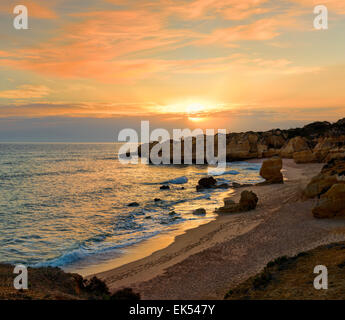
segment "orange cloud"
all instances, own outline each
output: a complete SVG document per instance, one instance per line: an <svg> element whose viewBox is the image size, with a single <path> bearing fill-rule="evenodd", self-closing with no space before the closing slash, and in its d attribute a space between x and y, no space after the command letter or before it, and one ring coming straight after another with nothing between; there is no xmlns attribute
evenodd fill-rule
<svg viewBox="0 0 345 320"><path fill-rule="evenodd" d="M196 0L194 1L176 1L168 4L164 10L167 14L176 14L185 19L207 19L214 18L217 14L229 20L241 20L256 14L260 14L271 11L267 8L260 8L261 5L268 2L268 0L244 0L240 1L236 0Z"/></svg>
<svg viewBox="0 0 345 320"><path fill-rule="evenodd" d="M0 49L0 58L3 57L7 57L11 56L8 52L4 51L1 51Z"/></svg>
<svg viewBox="0 0 345 320"><path fill-rule="evenodd" d="M48 1L45 1L45 5L42 5L38 3L32 1L27 4L29 15L29 16L40 19L53 19L57 18L57 14L51 9L46 6L47 2Z"/></svg>
<svg viewBox="0 0 345 320"><path fill-rule="evenodd" d="M195 59L162 58L159 54L172 52L177 49L190 46L210 47L215 45L224 48L239 48L240 41L262 41L274 39L287 29L298 24L291 11L286 14L273 14L269 17L253 19L246 23L239 21L255 14L271 11L272 8L262 8L268 0L215 0L175 1L163 0L162 2L136 1L135 5L116 10L74 13L69 15L73 20L67 20L59 34L35 47L28 47L11 51L11 53L0 52L0 65L65 79L90 79L105 83L134 83L138 80L151 78L152 76L160 73L160 77L168 77L173 74L221 73L226 70L233 69L249 72L299 73L308 72L314 69L289 64L281 65L283 59L270 59L275 62L270 68L262 61L250 59L235 59L226 54L219 58ZM168 22L171 16L187 19L209 19L211 12L214 19L218 14L227 19L236 20L232 27L214 27L202 32L192 27L174 28ZM126 1L107 1L112 3L126 5Z"/></svg>
<svg viewBox="0 0 345 320"><path fill-rule="evenodd" d="M17 88L18 89L12 90L8 90L0 91L0 98L9 99L14 99L18 100L23 99L40 98L48 95L51 91L48 87L41 85L37 86L31 85L22 85Z"/></svg>
<svg viewBox="0 0 345 320"><path fill-rule="evenodd" d="M39 1L27 0L24 2L14 3L13 1L7 0L2 0L2 2L0 5L0 12L4 13L13 14L13 10L15 6L20 4L24 5L28 8L28 12L29 18L31 17L39 19L53 19L57 18L57 15L50 6L51 6L51 1Z"/></svg>
<svg viewBox="0 0 345 320"><path fill-rule="evenodd" d="M315 0L292 0L292 2L299 4L304 7L306 7L310 8L310 12L313 12L313 8L318 5L323 5L327 7L330 10L338 14L345 14L345 3L344 1L334 0L321 0L323 1Z"/></svg>
<svg viewBox="0 0 345 320"><path fill-rule="evenodd" d="M62 34L35 48L26 48L14 51L7 59L0 60L0 64L11 66L15 68L33 71L41 74L73 79L85 78L111 83L131 83L159 72L175 72L177 66L178 72L183 72L182 68L186 66L186 73L193 61L178 61L155 58L145 58L145 53L150 55L164 51L169 51L190 45L206 46L212 44L216 44L222 47L236 47L239 40L265 40L272 39L279 35L279 28L286 26L292 22L291 18L277 17L260 19L248 24L243 24L228 28L216 29L210 33L197 32L191 29L177 29L167 28L165 15L163 13L140 8L139 9L80 13L72 15L79 21L66 24ZM202 7L206 5L216 5L220 7L228 2L202 1L193 3ZM205 62L208 66L204 70L212 71L212 58ZM217 62L214 66L213 71L222 71ZM256 1L248 0L244 8L250 3L261 3L261 0ZM198 66L200 60L193 64ZM234 1L228 1L234 5ZM137 54L143 57L137 58Z"/></svg>
<svg viewBox="0 0 345 320"><path fill-rule="evenodd" d="M110 103L70 103L58 102L50 103L45 101L38 103L32 103L28 104L20 102L10 105L0 105L0 118L17 117L26 117L28 118L54 116L77 117L106 118L111 117L138 116L146 116L153 115L156 113L154 109L156 105L145 103L116 103L118 104Z"/></svg>
<svg viewBox="0 0 345 320"><path fill-rule="evenodd" d="M287 27L292 24L296 23L291 17L287 17L279 16L280 17L266 18L257 20L250 24L246 24L240 25L233 27L217 29L211 33L205 36L200 40L195 41L194 44L198 45L202 45L217 44L223 46L228 46L236 42L244 40L269 40L277 37L280 33L279 29L283 27Z"/></svg>

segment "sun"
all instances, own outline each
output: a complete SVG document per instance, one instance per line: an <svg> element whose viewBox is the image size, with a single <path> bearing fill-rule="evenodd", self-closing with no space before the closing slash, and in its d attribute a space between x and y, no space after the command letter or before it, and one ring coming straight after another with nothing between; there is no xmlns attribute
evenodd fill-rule
<svg viewBox="0 0 345 320"><path fill-rule="evenodd" d="M204 120L204 118L198 117L188 117L188 121L189 120L193 122L199 122Z"/></svg>
<svg viewBox="0 0 345 320"><path fill-rule="evenodd" d="M195 122L198 122L204 120L203 117L200 117L199 114L204 111L205 111L205 107L202 104L198 103L193 103L187 106L189 107L186 108L186 112L189 116L188 115L188 120Z"/></svg>

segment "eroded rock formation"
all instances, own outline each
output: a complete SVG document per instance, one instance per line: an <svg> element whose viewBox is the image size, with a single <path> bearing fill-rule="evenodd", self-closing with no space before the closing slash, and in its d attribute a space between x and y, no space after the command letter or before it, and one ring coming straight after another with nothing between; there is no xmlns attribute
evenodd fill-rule
<svg viewBox="0 0 345 320"><path fill-rule="evenodd" d="M331 218L337 216L345 216L345 157L340 159L332 159L322 168L321 172L310 181L303 193L306 198L317 198L319 199L312 211L315 218Z"/></svg>
<svg viewBox="0 0 345 320"><path fill-rule="evenodd" d="M335 184L325 193L320 197L318 204L314 207L312 212L315 218L331 218L337 216L345 216L345 184L343 183L341 184Z"/></svg>
<svg viewBox="0 0 345 320"><path fill-rule="evenodd" d="M258 202L258 198L256 194L254 192L245 190L241 193L240 203L235 203L230 197L224 198L224 206L217 209L216 208L216 213L226 214L229 213L238 213L253 210L256 208Z"/></svg>
<svg viewBox="0 0 345 320"><path fill-rule="evenodd" d="M220 188L225 189L230 187L229 185L225 183L221 184L217 184L217 180L211 176L209 176L204 178L203 178L198 181L198 185L196 186L196 190L199 191L201 191L207 189L213 189Z"/></svg>
<svg viewBox="0 0 345 320"><path fill-rule="evenodd" d="M230 133L226 135L226 157L227 161L232 161L245 160L255 158L269 158L275 156L280 156L283 158L291 158L295 159L296 163L325 162L335 158L340 158L345 156L345 118L335 123L323 122L315 122L300 128L284 130L276 129L264 132L256 132ZM148 149L153 150L153 154L160 156L162 153L158 151L165 144L170 145L165 148L170 150L169 158L173 164L173 152L176 141L170 140L157 145L159 142L151 142ZM197 159L196 144L197 138L191 139L191 160L194 164ZM185 140L181 141L181 161L184 162L184 148ZM215 155L217 155L218 145L217 146L218 137L216 134L215 139ZM141 156L141 145L138 149L138 155ZM204 135L204 142L206 140Z"/></svg>
<svg viewBox="0 0 345 320"><path fill-rule="evenodd" d="M317 176L313 177L305 189L303 193L306 198L314 198L316 197L320 198L320 196L328 191L334 184L345 183L345 157L341 159L334 159L330 161L323 167L321 171Z"/></svg>
<svg viewBox="0 0 345 320"><path fill-rule="evenodd" d="M283 176L281 172L282 166L282 159L279 157L274 157L264 161L260 170L260 174L266 181L259 184L268 184L283 183Z"/></svg>

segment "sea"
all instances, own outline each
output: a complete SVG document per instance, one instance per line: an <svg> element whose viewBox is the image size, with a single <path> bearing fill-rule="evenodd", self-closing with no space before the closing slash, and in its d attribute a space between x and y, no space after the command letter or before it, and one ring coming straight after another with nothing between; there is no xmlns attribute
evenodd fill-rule
<svg viewBox="0 0 345 320"><path fill-rule="evenodd" d="M172 165L124 164L119 161L118 152L121 144L117 143L0 143L0 263L23 264L34 267L49 266L78 271L78 266L94 265L103 261L131 253L132 247L163 234L168 234L184 227L201 225L215 219L214 209L222 205L220 194L224 194L224 188L197 192L196 187L199 179L208 175L208 167L199 165ZM212 174L221 183L255 183L262 181L259 174L260 163L233 162L228 164L225 173L210 169ZM205 208L207 213L203 216L192 214L196 208ZM169 185L170 189L161 191L161 185Z"/></svg>

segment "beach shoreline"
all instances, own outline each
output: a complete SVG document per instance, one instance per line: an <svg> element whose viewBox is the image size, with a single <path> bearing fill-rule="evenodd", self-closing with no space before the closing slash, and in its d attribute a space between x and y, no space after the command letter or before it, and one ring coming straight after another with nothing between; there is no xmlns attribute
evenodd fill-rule
<svg viewBox="0 0 345 320"><path fill-rule="evenodd" d="M178 237L193 229L196 229L205 224L207 224L215 220L216 216L206 217L204 220L198 220L186 221L179 225L170 227L171 229L127 247L124 247L120 252L116 251L106 252L92 257L92 260L88 259L85 259L63 267L64 272L78 273L84 277L90 277L96 274L105 272L145 258L158 251L163 250L173 243L176 239Z"/></svg>
<svg viewBox="0 0 345 320"><path fill-rule="evenodd" d="M260 197L257 209L249 212L227 215L219 215L215 220L187 231L175 237L174 241L164 248L160 249L145 257L97 274L97 276L106 282L112 292L125 287L130 287L140 293L143 299L222 299L229 288L240 283L261 270L269 261L283 255L293 255L306 250L312 249L322 244L345 240L345 232L336 232L345 228L345 220L318 220L312 217L311 210L316 200L301 201L301 192L310 179L320 171L322 164L302 164L296 165L292 159L284 159L283 171L285 183L281 184L262 186L254 186L236 189L232 197L237 202L240 194L244 189L253 191ZM257 162L263 159L248 161ZM226 196L227 191L221 195Z"/></svg>
<svg viewBox="0 0 345 320"><path fill-rule="evenodd" d="M215 207L211 203L218 203L222 205L224 197L234 192L234 188L230 188L225 191L216 192L211 194L209 200L210 204L203 205L207 212L206 216L194 216L196 219L187 219L181 223L175 225L171 225L168 229L158 234L136 243L129 246L125 246L119 250L114 250L102 253L96 254L83 260L79 260L74 263L66 265L62 268L65 272L77 273L85 277L90 277L96 274L102 273L128 264L145 258L153 254L158 251L165 249L174 243L176 239L192 230L215 221L218 216L214 211ZM193 216L193 211L200 207L193 202L185 204L188 206L191 216ZM253 161L245 161L249 163Z"/></svg>

